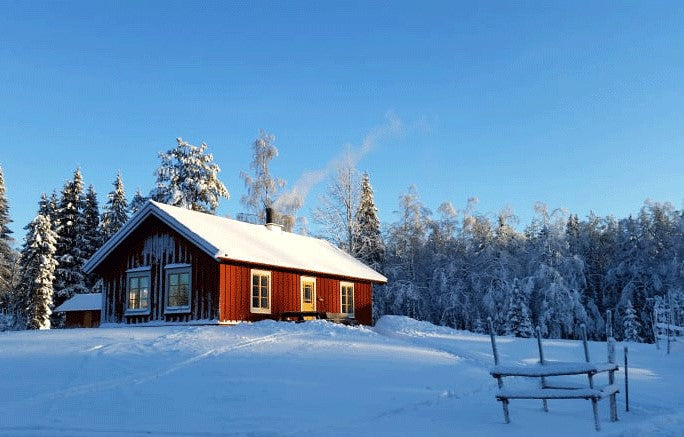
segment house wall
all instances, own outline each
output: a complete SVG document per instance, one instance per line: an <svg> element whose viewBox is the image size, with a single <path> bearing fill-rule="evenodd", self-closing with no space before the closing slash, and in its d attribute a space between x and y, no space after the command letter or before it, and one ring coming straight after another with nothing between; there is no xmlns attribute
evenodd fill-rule
<svg viewBox="0 0 684 437"><path fill-rule="evenodd" d="M141 223L135 231L119 244L117 249L102 262L96 272L103 280L104 301L102 315L104 323L140 323L153 320L179 322L194 320L219 319L219 263L155 217L151 216ZM186 314L164 314L165 290L165 264L191 263L191 312ZM150 315L126 316L125 311L127 303L126 288L127 269L150 266Z"/></svg>
<svg viewBox="0 0 684 437"><path fill-rule="evenodd" d="M285 311L301 311L300 276L316 277L316 310L323 312L340 313L340 279L313 273L303 273L238 263L221 263L220 268L220 320L226 322L243 320L252 321L277 318L279 314ZM251 268L262 270L267 270L271 272L271 314L250 313L251 283ZM368 282L363 282L351 279L342 281L354 283L355 317L361 324L372 325L372 285Z"/></svg>

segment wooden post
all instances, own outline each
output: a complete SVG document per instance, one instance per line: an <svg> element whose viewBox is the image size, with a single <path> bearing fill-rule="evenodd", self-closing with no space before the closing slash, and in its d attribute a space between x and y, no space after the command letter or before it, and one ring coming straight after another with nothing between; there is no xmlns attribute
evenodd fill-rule
<svg viewBox="0 0 684 437"><path fill-rule="evenodd" d="M582 324L581 326L583 345L584 347L585 359L587 363L590 363L590 358L585 324ZM592 397L591 401L594 417L595 429L600 432L600 425L598 413L597 399ZM594 389L593 376L589 371L588 376L589 385L591 389Z"/></svg>
<svg viewBox="0 0 684 437"><path fill-rule="evenodd" d="M615 341L612 332L612 313L609 309L607 313L606 334L607 338L608 360L609 363L615 364ZM618 421L616 394L611 394L609 399L611 416L611 421ZM615 384L615 378L614 371L610 370L608 375L609 379L609 384L611 385Z"/></svg>
<svg viewBox="0 0 684 437"><path fill-rule="evenodd" d="M653 323L652 325L656 348L658 350L660 350L659 341L658 329L657 325L658 321L658 315L656 307L654 305L653 314Z"/></svg>
<svg viewBox="0 0 684 437"><path fill-rule="evenodd" d="M624 350L624 364L625 386L625 400L626 412L629 412L629 401L628 368L628 349L625 345Z"/></svg>
<svg viewBox="0 0 684 437"><path fill-rule="evenodd" d="M544 366L544 358L541 338L540 327L536 325L536 334L538 346L539 355L539 359L540 365ZM548 412L548 403L546 399L543 399L543 408L545 412ZM546 384L545 377L541 376L541 387L546 389Z"/></svg>
<svg viewBox="0 0 684 437"><path fill-rule="evenodd" d="M670 294L668 301L669 303L668 319L667 330L667 337L668 341L667 346L667 352L668 356L670 354L671 346L672 339L671 339L673 331L672 330L673 315L672 298Z"/></svg>
<svg viewBox="0 0 684 437"><path fill-rule="evenodd" d="M494 357L495 365L499 365L499 357L497 348L496 343L494 330L492 318L488 316L488 322L490 333L490 338ZM508 399L501 399L502 404L505 422L506 423L510 423L509 411L508 406ZM497 381L500 391L503 387L503 381L501 376L497 376Z"/></svg>

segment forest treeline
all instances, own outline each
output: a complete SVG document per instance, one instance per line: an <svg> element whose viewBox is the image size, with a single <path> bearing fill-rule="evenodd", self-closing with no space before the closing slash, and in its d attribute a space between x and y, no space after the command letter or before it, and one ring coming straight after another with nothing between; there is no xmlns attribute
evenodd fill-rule
<svg viewBox="0 0 684 437"><path fill-rule="evenodd" d="M581 324L585 324L592 339L605 339L606 312L610 309L614 315L614 331L619 339L653 342L653 321L654 307L672 306L679 320L684 320L684 212L667 203L647 201L636 215L619 219L594 215L582 218L559 209L551 211L542 202L535 205L536 216L522 232L515 229L515 216L508 210L501 211L494 220L475 212L473 201L460 213L447 203L441 205L436 216L423 206L415 190L411 189L400 197L399 219L388 226L383 235L386 251L382 269L389 279L387 286L376 288L376 314L401 314L447 326L481 332L490 316L498 333L531 336L531 326L539 325L545 336L555 338L579 338Z"/></svg>
<svg viewBox="0 0 684 437"><path fill-rule="evenodd" d="M404 315L441 325L481 332L490 316L498 333L528 337L537 324L547 338L577 338L584 323L591 338L603 339L607 310L613 311L616 337L633 341L653 341L654 308L672 307L679 319L684 320L684 212L670 204L647 201L635 215L618 219L593 215L581 218L562 209L551 210L538 202L533 220L520 231L514 213L506 208L493 217L478 212L473 198L459 211L450 202L440 205L435 214L422 203L415 187L400 195L397 217L381 229L369 176L359 172L353 154L339 160L328 176L327 188L307 217L301 214L305 199L296 189L286 190L286 181L272 176L268 165L278 154L273 135L262 132L253 143L250 170L241 173L246 189L238 219L263 222L265 207L276 208L285 227L292 232L309 233L309 218L316 224L314 235L324 238L388 276L388 284L374 287L374 317L390 314ZM60 190L41 197L36 218L23 229L27 230L20 251L13 250L9 211L3 175L0 168L0 329L42 329L62 326L63 320L51 311L74 294L97 291L97 279L82 273L83 263L149 199L214 214L220 198L229 198L229 192L218 177L220 169L204 144L196 147L178 138L176 146L160 155L160 166L153 172L157 180L147 196L138 191L127 201L122 175L118 173L101 209L93 186L85 187L79 168Z"/></svg>

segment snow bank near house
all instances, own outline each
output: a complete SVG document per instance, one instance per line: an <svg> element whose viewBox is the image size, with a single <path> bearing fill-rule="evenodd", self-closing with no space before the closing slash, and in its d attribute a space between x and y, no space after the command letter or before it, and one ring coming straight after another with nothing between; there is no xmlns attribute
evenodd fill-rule
<svg viewBox="0 0 684 437"><path fill-rule="evenodd" d="M512 401L510 425L503 423L500 403L495 402L496 382L488 373L493 364L488 337L441 327L403 317L383 317L374 328L342 326L320 321L298 324L270 321L232 326L179 326L82 329L0 333L0 409L0 435L223 435L227 434L282 435L314 434L335 435L480 435L547 436L551 428L555 435L593 435L591 403L581 400L550 401L550 413L544 413L536 401ZM624 414L624 395L618 395L621 422L609 423L607 401L599 403L604 435L683 435L684 391L679 380L684 363L684 347L678 343L670 357L656 351L654 345L630 345L632 413ZM531 363L536 360L536 342L530 339L499 338L499 346L503 364ZM581 343L555 340L544 348L549 360L576 361L583 357ZM605 357L605 343L590 343L590 353L598 358Z"/></svg>

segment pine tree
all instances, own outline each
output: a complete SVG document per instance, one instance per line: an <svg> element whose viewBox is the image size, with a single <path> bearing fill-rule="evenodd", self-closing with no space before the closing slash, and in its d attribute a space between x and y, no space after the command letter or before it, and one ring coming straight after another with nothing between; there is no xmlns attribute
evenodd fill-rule
<svg viewBox="0 0 684 437"><path fill-rule="evenodd" d="M119 230L128 221L128 205L125 196L124 187L120 171L119 171L113 184L115 189L108 194L108 200L102 218L101 227L102 231L103 241L107 240ZM135 195L140 195L139 190Z"/></svg>
<svg viewBox="0 0 684 437"><path fill-rule="evenodd" d="M131 213L132 215L138 212L143 206L148 199L147 197L143 196L139 188L138 188L131 201L130 206Z"/></svg>
<svg viewBox="0 0 684 437"><path fill-rule="evenodd" d="M507 316L506 331L508 335L513 335L517 337L530 338L533 334L533 328L529 316L529 311L527 303L527 299L523 291L519 286L517 280L515 280L513 286L513 296L512 294Z"/></svg>
<svg viewBox="0 0 684 437"><path fill-rule="evenodd" d="M54 274L57 263L55 257L57 235L51 230L50 219L39 214L27 227L28 231L21 258L23 273L21 284L23 289L20 294L26 306L24 311L27 319L26 328L31 329L49 329L53 300L53 288Z"/></svg>
<svg viewBox="0 0 684 437"><path fill-rule="evenodd" d="M207 145L203 143L200 147L196 147L177 137L177 146L165 153L160 153L161 165L156 171L156 187L150 195L156 201L197 211L215 213L220 197L229 199L229 193L225 186L218 178L219 166L213 162L213 154L206 153Z"/></svg>
<svg viewBox="0 0 684 437"><path fill-rule="evenodd" d="M83 182L80 170L76 169L73 179L65 184L56 213L58 222L57 227L57 249L56 256L58 264L55 277L55 291L54 302L57 306L75 294L88 292L81 266L86 262L82 238L86 233L86 228L84 215L85 201L83 190Z"/></svg>
<svg viewBox="0 0 684 437"><path fill-rule="evenodd" d="M368 173L365 173L362 178L362 182L360 202L356 215L355 238L354 256L375 269L379 269L384 256L385 250L380 231L380 224L377 214L377 209L374 202L374 197L373 190L370 184Z"/></svg>
<svg viewBox="0 0 684 437"><path fill-rule="evenodd" d="M636 311L633 307L631 301L628 301L623 320L624 334L624 340L630 342L641 342L642 338L638 335L641 329L641 324L639 323Z"/></svg>
<svg viewBox="0 0 684 437"><path fill-rule="evenodd" d="M83 213L84 223L84 231L78 240L78 244L81 249L84 262L88 260L103 243L103 239L100 226L100 215L98 201L94 188L91 184L86 193ZM91 290L96 280L94 276L84 274L84 283L87 289Z"/></svg>
<svg viewBox="0 0 684 437"><path fill-rule="evenodd" d="M8 302L10 292L13 286L14 279L13 266L16 259L16 254L12 247L13 239L11 236L12 232L9 228L9 225L12 221L9 215L9 206L7 201L4 177L2 167L0 167L0 310L6 309Z"/></svg>

